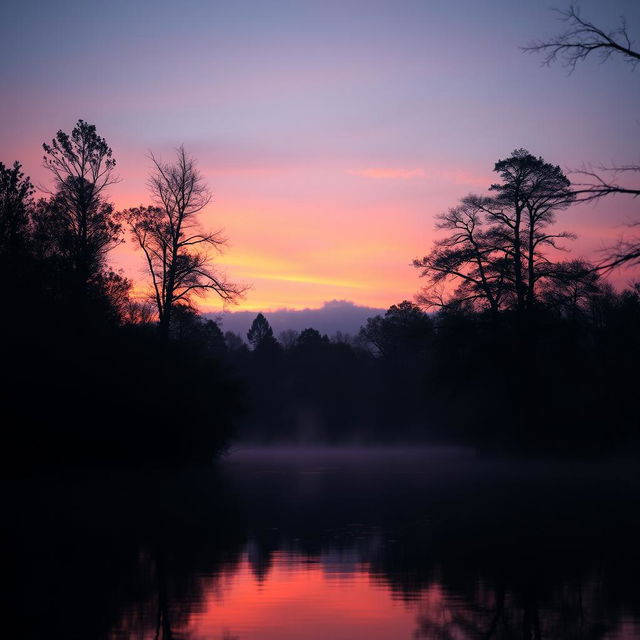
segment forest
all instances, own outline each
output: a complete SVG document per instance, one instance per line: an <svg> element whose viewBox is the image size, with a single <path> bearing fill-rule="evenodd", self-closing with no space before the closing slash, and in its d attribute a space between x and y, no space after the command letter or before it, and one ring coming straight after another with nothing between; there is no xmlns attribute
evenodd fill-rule
<svg viewBox="0 0 640 640"><path fill-rule="evenodd" d="M200 215L212 201L212 192L194 157L181 145L170 162L149 153L148 204L119 211L109 199L109 187L119 181L114 152L93 124L80 119L69 134L61 130L41 146L51 185L37 191L20 163L0 164L0 272L6 275L0 329L2 356L2 400L17 416L5 432L5 468L207 463L234 443L439 443L468 445L478 450L593 455L638 448L640 429L635 393L640 349L640 281L614 288L609 277L619 269L638 266L640 242L631 230L592 262L570 252L576 234L562 224L563 214L578 203L638 197L637 164L586 166L572 173L522 147L493 163L494 181L478 193L470 193L436 217L436 240L423 256L410 256L421 286L413 301L399 300L382 315L369 318L356 335L323 335L312 327L275 336L266 314L258 314L246 336L236 335L198 312L198 299L208 296L230 305L244 297L250 285L230 282L215 262L228 241L221 232L203 229ZM558 12L566 27L563 33L523 48L548 64L561 63L572 72L588 58L618 58L634 68L640 58L624 23L610 32L583 18L577 6ZM125 240L138 249L147 270L147 295L110 261L110 252Z"/></svg>
<svg viewBox="0 0 640 640"><path fill-rule="evenodd" d="M336 335L331 339L310 328L295 336L286 331L277 342L264 315L258 315L248 334L251 351L233 334L225 338L237 370L247 371L254 412L249 421L252 437L267 441L279 438L398 442L433 441L529 452L599 453L637 445L638 423L634 408L634 365L639 355L640 285L636 283L617 292L602 274L610 271L619 254L597 265L583 260L565 260L566 247L575 235L555 228L556 216L587 192L572 187L562 170L520 148L494 166L501 181L489 186L487 196L470 195L438 218L437 228L444 233L425 257L413 261L420 275L427 282L413 303L406 300L390 307L384 316L371 317L355 337Z"/></svg>
<svg viewBox="0 0 640 640"><path fill-rule="evenodd" d="M636 366L640 353L640 283L618 291L605 278L618 264L635 260L633 250L620 246L600 264L565 258L574 233L558 229L557 220L574 202L601 196L592 187L574 186L559 167L520 148L495 163L496 180L484 195L470 194L436 219L439 238L426 255L413 261L423 285L414 302L404 300L368 320L357 335L322 335L312 327L275 336L266 316L258 313L246 337L232 334L198 313L196 296L213 292L225 302L238 301L247 288L227 281L216 268L212 255L224 247L225 237L202 229L197 215L209 204L211 193L193 158L180 146L172 163L153 159L149 205L117 212L105 194L116 178L114 153L93 125L80 120L70 134L60 131L42 150L55 187L40 199L19 163L0 167L0 263L8 277L5 300L11 301L2 317L4 403L19 408L20 417L5 449L8 466L109 465L207 463L233 442L398 443L424 442L469 445L482 450L598 454L637 446L639 430L634 391ZM150 283L149 298L132 295L132 281L109 265L109 252L128 236L145 257Z"/></svg>

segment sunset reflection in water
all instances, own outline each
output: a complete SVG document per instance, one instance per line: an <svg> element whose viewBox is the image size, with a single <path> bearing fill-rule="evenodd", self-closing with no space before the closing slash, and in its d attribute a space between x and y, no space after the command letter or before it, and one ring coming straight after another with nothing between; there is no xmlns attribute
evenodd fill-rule
<svg viewBox="0 0 640 640"><path fill-rule="evenodd" d="M185 631L187 636L194 638L213 638L238 637L243 639L326 638L370 638L410 637L414 633L419 605L415 602L404 602L393 595L384 580L370 573L366 564L355 564L348 567L328 566L321 561L310 561L302 557L278 552L273 558L273 563L266 576L257 575L246 553L234 571L225 575L214 589L210 590L200 612L193 615ZM441 600L442 596L436 586L424 596L431 600Z"/></svg>

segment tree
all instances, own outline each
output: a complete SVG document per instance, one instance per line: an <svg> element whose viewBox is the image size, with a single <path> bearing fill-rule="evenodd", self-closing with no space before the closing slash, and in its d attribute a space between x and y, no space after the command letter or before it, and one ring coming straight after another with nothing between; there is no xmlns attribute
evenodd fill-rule
<svg viewBox="0 0 640 640"><path fill-rule="evenodd" d="M270 342L274 341L273 330L263 314L259 313L253 321L251 326L247 334L247 338L252 346L254 350L256 350Z"/></svg>
<svg viewBox="0 0 640 640"><path fill-rule="evenodd" d="M627 30L626 22L623 17L618 28L607 32L581 16L578 4L571 4L567 10L556 10L562 20L568 24L568 28L557 36L547 41L540 40L524 48L526 52L543 53L545 66L559 61L573 71L578 63L593 55L599 56L602 63L614 55L620 55L635 69L640 59L640 53L632 48L632 43Z"/></svg>
<svg viewBox="0 0 640 640"><path fill-rule="evenodd" d="M244 341L241 336L231 331L227 331L224 335L225 343L227 347L228 351L233 352L243 351L247 351L247 347Z"/></svg>
<svg viewBox="0 0 640 640"><path fill-rule="evenodd" d="M329 344L329 340L327 336L322 334L317 330L313 328L306 328L300 332L296 340L296 349L301 352L310 355L317 352Z"/></svg>
<svg viewBox="0 0 640 640"><path fill-rule="evenodd" d="M229 282L213 267L211 251L221 252L226 243L220 231L210 232L201 231L198 222L198 214L211 202L211 193L193 159L182 146L177 149L176 160L172 163L162 162L151 153L154 169L149 179L149 186L154 206L146 206L125 210L121 215L128 224L133 238L144 253L153 288L153 299L156 305L161 333L165 340L169 337L172 312L177 304L191 304L194 295L204 295L212 290L226 303L233 303L245 292L244 288Z"/></svg>
<svg viewBox="0 0 640 640"><path fill-rule="evenodd" d="M406 300L396 305L392 305L386 312L384 316L377 316L368 319L365 325L360 331L360 337L369 344L384 358L397 358L406 361L407 357L416 356L420 357L424 355L426 345L433 332L433 324L429 316L416 305Z"/></svg>
<svg viewBox="0 0 640 640"><path fill-rule="evenodd" d="M634 48L624 18L616 29L606 30L582 17L577 4L571 4L567 10L556 10L569 27L557 36L547 40L539 40L522 49L527 52L541 54L545 65L559 62L568 68L571 74L578 64L595 55L603 63L613 56L621 57L634 71L640 61L640 51ZM626 165L600 166L595 169L589 168L574 172L582 176L587 182L574 184L574 194L578 201L589 201L612 195L640 196L640 188L631 184L622 184L617 180L622 176L628 176L640 173L640 164L633 163ZM621 265L640 262L640 239L636 237L628 240L621 241L611 250L607 259L600 265L600 269L610 269Z"/></svg>
<svg viewBox="0 0 640 640"><path fill-rule="evenodd" d="M299 334L298 331L292 329L288 329L281 332L278 337L278 340L285 350L291 350L295 345Z"/></svg>
<svg viewBox="0 0 640 640"><path fill-rule="evenodd" d="M122 270L116 271L112 269L104 269L100 274L98 279L95 284L98 292L105 303L104 316L111 315L111 319L118 324L125 322L131 309L130 302L130 294L132 287L132 281L124 276Z"/></svg>
<svg viewBox="0 0 640 640"><path fill-rule="evenodd" d="M453 298L457 304L464 303L481 308L488 308L496 314L503 305L507 293L506 280L510 262L506 257L495 236L484 227L484 217L489 201L473 194L462 199L459 206L437 216L436 229L449 232L448 236L437 241L429 255L413 262L414 266L422 270L421 276L429 279L429 284L423 288L418 297L419 304L427 308L448 306L447 291L449 282L455 282L456 288Z"/></svg>
<svg viewBox="0 0 640 640"><path fill-rule="evenodd" d="M148 300L137 300L131 297L128 297L124 310L124 315L123 319L125 324L130 325L148 325L152 323L154 316L154 308L152 302Z"/></svg>
<svg viewBox="0 0 640 640"><path fill-rule="evenodd" d="M199 356L207 356L219 360L226 354L227 348L223 334L216 321L204 318L191 308L185 305L178 304L174 308L172 318L172 335L186 347L192 346Z"/></svg>
<svg viewBox="0 0 640 640"><path fill-rule="evenodd" d="M418 299L423 306L447 306L465 304L476 310L488 309L494 314L504 308L513 308L520 313L533 309L536 303L536 293L539 282L552 275L552 264L544 248L562 249L557 241L575 237L567 232L552 233L549 228L555 221L556 212L569 206L574 198L569 181L558 166L552 165L522 149L517 149L507 158L496 163L494 169L503 180L490 186L491 197L468 195L459 205L438 217L437 229L449 232L446 237L437 241L429 255L412 263L429 282ZM455 288L451 295L448 290L452 284Z"/></svg>
<svg viewBox="0 0 640 640"><path fill-rule="evenodd" d="M29 177L25 177L20 163L16 161L10 168L0 162L0 257L4 260L11 258L15 254L24 250L26 245L29 231L29 217L34 189Z"/></svg>
<svg viewBox="0 0 640 640"><path fill-rule="evenodd" d="M553 278L546 281L542 291L542 297L546 307L557 313L560 317L566 318L574 322L586 316L593 298L601 293L603 289L603 283L600 275L593 265L582 260L572 260L555 266Z"/></svg>
<svg viewBox="0 0 640 640"><path fill-rule="evenodd" d="M28 333L33 319L43 308L38 303L38 290L41 282L35 270L29 243L30 237L30 221L34 206L33 197L34 190L29 178L24 176L20 162L16 162L10 167L0 163L0 270L3 280L3 296L5 312L0 316L0 343L2 347L16 344L16 331ZM24 353L19 353L18 358L24 357ZM6 352L4 358L6 364Z"/></svg>
<svg viewBox="0 0 640 640"><path fill-rule="evenodd" d="M43 164L54 176L54 188L48 206L39 207L36 221L41 237L48 236L50 249L65 261L70 273L74 292L81 301L86 301L90 288L101 275L105 267L107 253L121 241L121 228L111 204L104 199L105 189L118 181L113 173L116 163L111 149L103 138L97 134L95 125L91 125L79 119L70 135L60 130L50 144L43 144L44 153Z"/></svg>
<svg viewBox="0 0 640 640"><path fill-rule="evenodd" d="M506 159L496 162L494 169L503 180L489 187L496 195L485 209L488 221L492 225L494 234L506 241L503 245L513 264L513 279L516 297L516 310L521 311L532 308L536 301L536 285L540 279L548 275L550 260L540 251L544 246L559 249L558 240L576 237L566 232L549 233L546 228L555 222L555 211L569 207L574 197L570 189L570 182L559 167L547 163L540 157L536 158L524 149L517 149Z"/></svg>

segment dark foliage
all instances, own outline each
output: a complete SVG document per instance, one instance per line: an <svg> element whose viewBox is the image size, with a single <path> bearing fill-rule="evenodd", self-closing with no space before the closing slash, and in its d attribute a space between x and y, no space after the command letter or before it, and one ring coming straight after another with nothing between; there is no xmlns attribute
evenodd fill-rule
<svg viewBox="0 0 640 640"><path fill-rule="evenodd" d="M532 453L550 451L593 455L639 444L638 414L634 406L634 367L639 358L640 291L637 286L617 294L588 264L578 261L558 265L556 277L539 290L539 305L523 322L515 310L498 314L453 306L429 316L407 300L390 308L385 315L370 318L357 340L331 340L308 328L285 348L269 337L269 348L249 350L227 336L229 358L246 382L251 410L241 434L244 439L264 442L290 440L308 442L376 442L435 441L470 444L481 449L499 449Z"/></svg>
<svg viewBox="0 0 640 640"><path fill-rule="evenodd" d="M423 307L440 309L432 316L408 301L392 306L385 315L370 318L355 341L337 335L332 341L310 328L297 335L284 332L278 345L266 318L259 313L248 335L254 350L233 349L230 355L247 386L252 410L243 433L245 438L269 441L286 439L337 442L442 441L470 444L480 448L536 453L546 451L595 454L640 443L639 416L633 405L634 364L640 358L640 345L635 331L640 323L640 293L637 286L618 294L602 279L601 270L583 260L557 261L562 241L575 235L554 229L556 214L574 202L575 194L560 168L519 148L494 166L502 181L489 187L489 196L468 195L458 206L439 216L438 229L447 233L426 257L413 263L430 282L418 299Z"/></svg>
<svg viewBox="0 0 640 640"><path fill-rule="evenodd" d="M60 131L50 145L45 145L45 163L54 175L54 189L49 198L33 201L33 188L16 162L11 169L0 164L0 268L11 276L6 288L8 297L0 315L0 400L14 423L6 426L3 471L55 468L161 464L208 463L226 446L233 429L234 416L241 410L241 393L226 364L226 344L216 323L201 319L191 308L175 305L170 328L171 340L163 340L147 304L130 299L131 282L107 264L108 253L120 240L120 227L105 194L115 163L110 148L92 126L80 120L70 136Z"/></svg>
<svg viewBox="0 0 640 640"><path fill-rule="evenodd" d="M70 136L62 133L45 149L57 188L48 199L33 200L33 188L17 162L11 169L0 164L0 262L11 278L7 286L10 302L2 316L2 399L7 407L22 407L20 426L9 431L6 466L31 467L207 463L226 446L244 409L240 439L257 441L356 442L441 441L521 451L597 452L638 445L638 416L634 403L635 368L640 358L640 289L636 286L617 294L590 264L580 260L553 262L543 250L572 235L551 230L555 214L574 199L560 169L520 149L495 165L503 181L491 187L492 197L470 196L442 217L439 227L449 234L419 265L437 285L445 275L457 279L457 286L437 314L429 314L408 300L392 306L384 315L369 319L356 338L338 334L331 339L312 328L283 334L278 342L266 317L259 313L247 335L251 349L236 334L223 335L216 322L203 320L184 297L174 296L160 331L152 303L130 298L131 282L108 266L108 251L120 241L120 228L104 190L114 166L111 150L92 126L80 121ZM205 189L193 215L209 200Z"/></svg>
<svg viewBox="0 0 640 640"><path fill-rule="evenodd" d="M230 496L214 472L203 469L184 471L146 469L142 472L127 470L93 473L83 472L23 480L12 484L4 502L8 516L0 529L5 565L0 583L5 627L18 628L23 639L43 638L72 640L145 637L175 638L171 631L188 622L191 606L204 598L208 584L201 579L200 572L213 576L239 562L246 534Z"/></svg>
<svg viewBox="0 0 640 640"><path fill-rule="evenodd" d="M509 157L496 163L494 169L502 181L489 186L490 196L469 195L462 199L461 204L438 216L437 230L447 231L447 236L437 241L429 254L413 263L427 283L419 298L422 306L443 308L462 303L477 310L488 309L495 315L501 310L514 309L520 314L533 309L537 303L537 289L554 275L554 265L548 250L562 250L561 240L576 238L573 234L551 230L557 212L568 207L575 200L569 181L558 166L552 165L522 149L515 149Z"/></svg>
<svg viewBox="0 0 640 640"><path fill-rule="evenodd" d="M129 228L133 242L142 250L153 289L152 297L158 316L160 330L165 342L169 340L174 309L178 305L191 305L194 296L215 292L224 302L232 303L242 296L246 288L231 283L214 267L211 252L220 252L226 243L220 231L211 232L201 230L198 216L210 202L212 195L192 156L180 146L173 163L162 162L150 154L154 169L148 180L151 196L157 206L142 206L120 212L119 218L123 219Z"/></svg>

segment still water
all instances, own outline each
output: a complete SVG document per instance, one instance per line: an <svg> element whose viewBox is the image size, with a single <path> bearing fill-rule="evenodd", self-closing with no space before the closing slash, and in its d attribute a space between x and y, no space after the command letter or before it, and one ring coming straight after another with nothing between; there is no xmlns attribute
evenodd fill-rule
<svg viewBox="0 0 640 640"><path fill-rule="evenodd" d="M3 529L6 568L4 599L22 631L18 637L191 640L382 639L561 638L640 639L639 475L634 461L516 461L479 459L469 452L453 450L342 450L241 450L232 453L213 470L96 474L17 483L7 504L8 522Z"/></svg>

